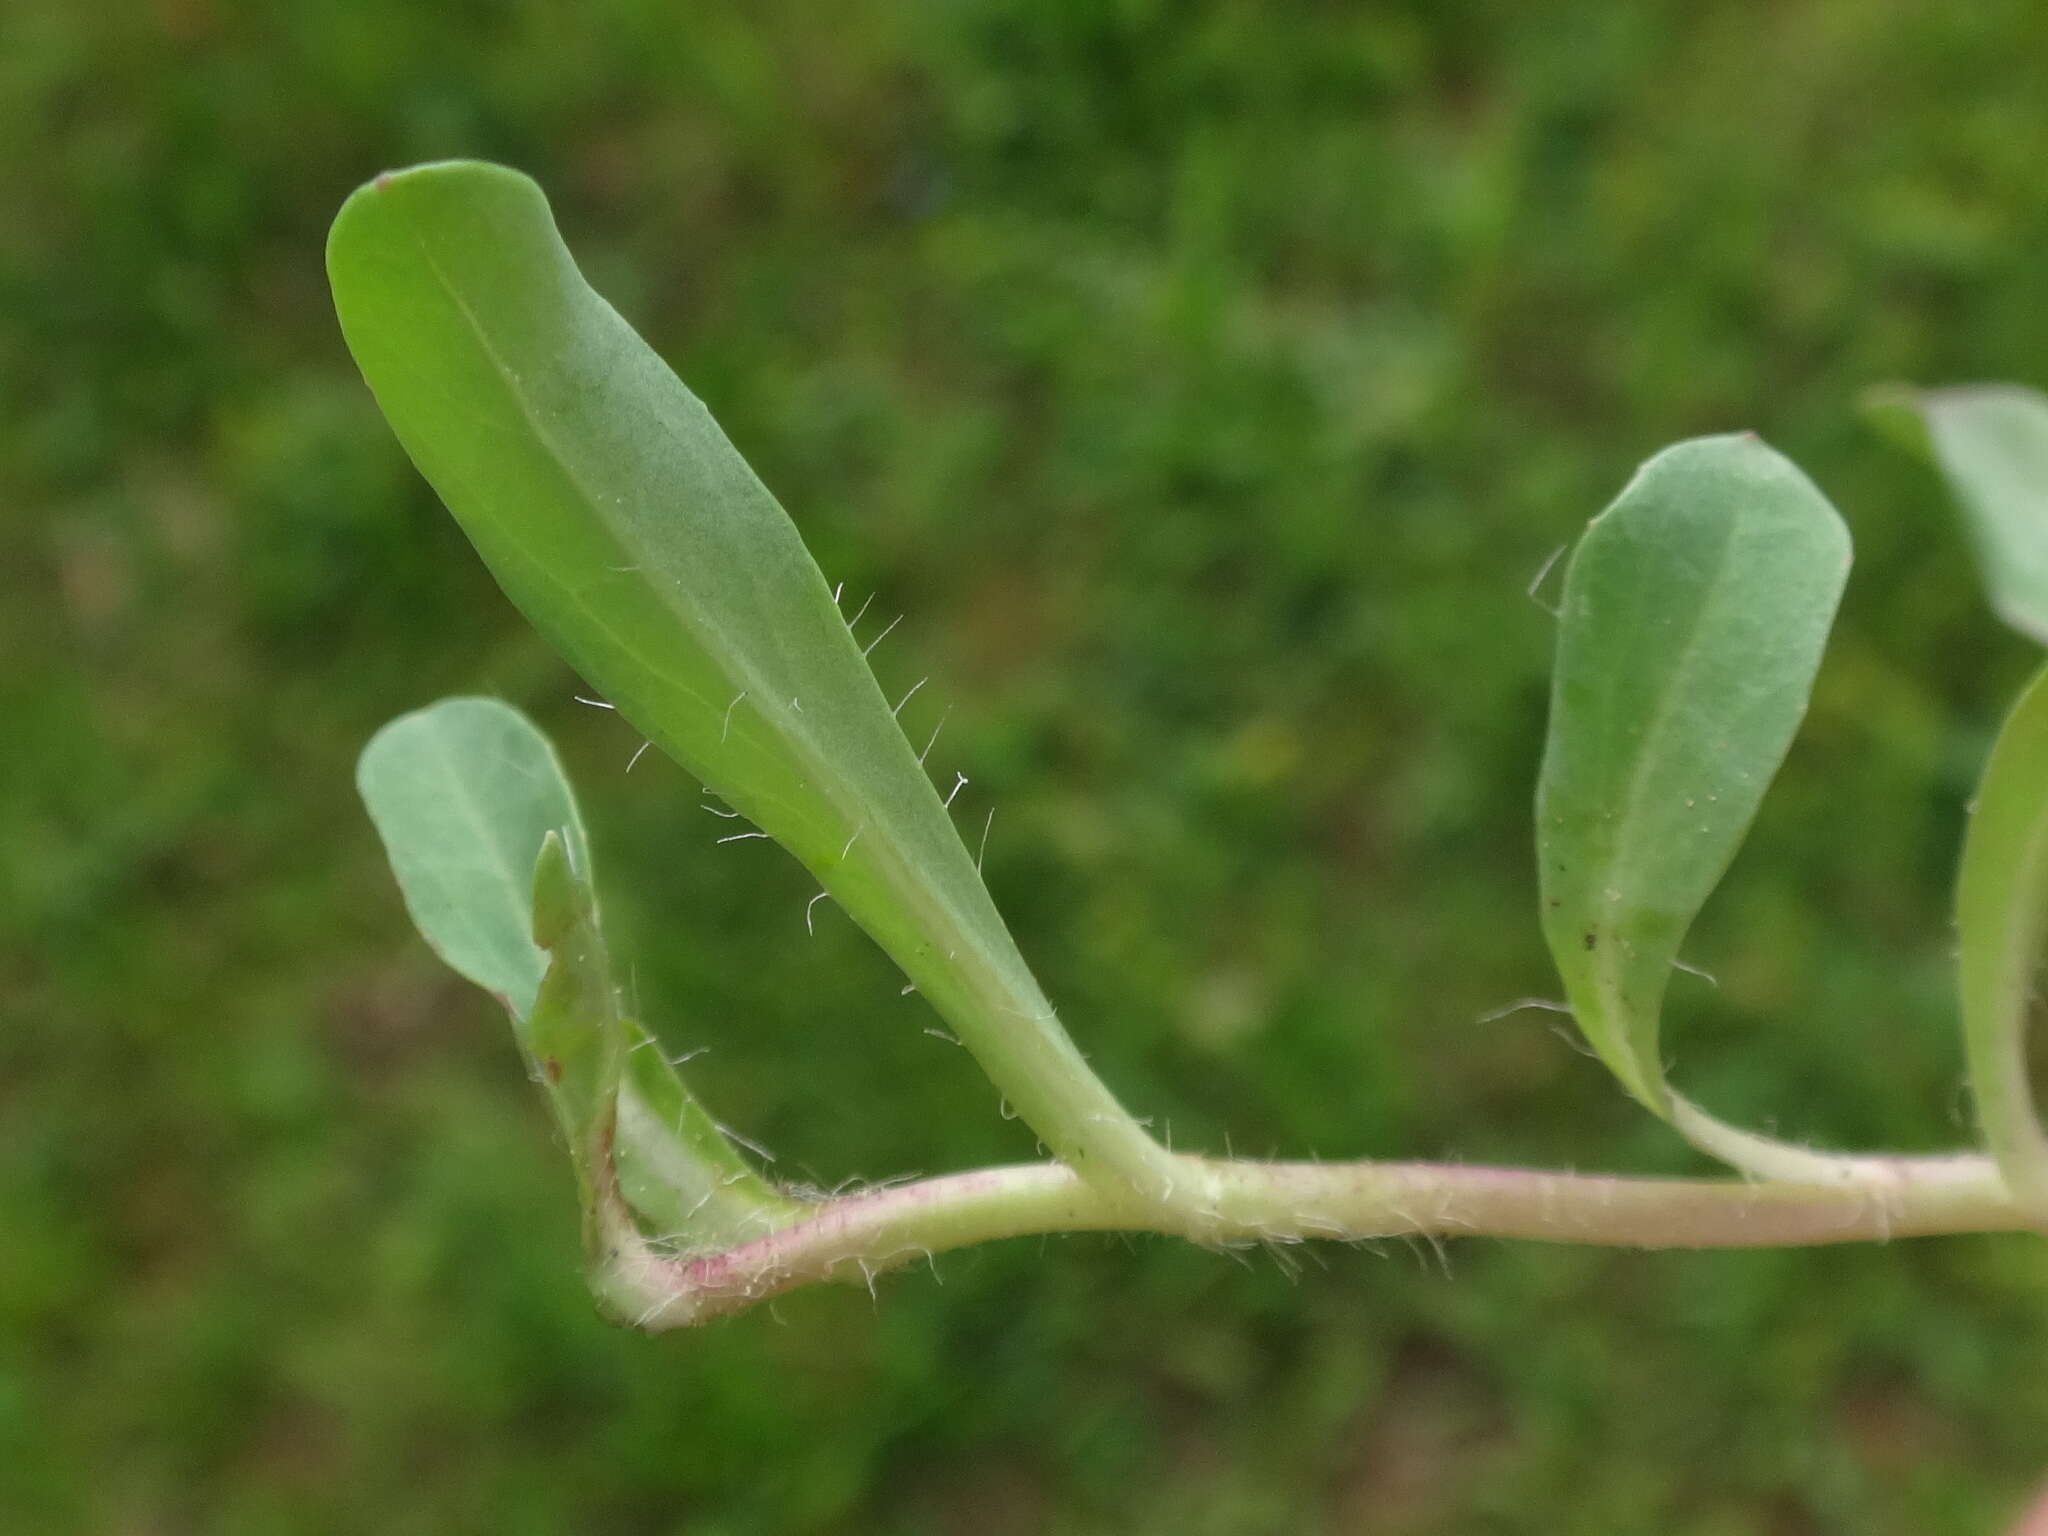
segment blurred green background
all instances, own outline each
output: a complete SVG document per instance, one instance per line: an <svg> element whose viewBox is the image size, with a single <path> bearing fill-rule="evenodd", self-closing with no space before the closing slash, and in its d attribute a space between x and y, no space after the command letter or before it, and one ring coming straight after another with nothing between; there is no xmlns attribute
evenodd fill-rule
<svg viewBox="0 0 2048 1536"><path fill-rule="evenodd" d="M320 266L325 225L350 187L383 167L454 154L499 157L540 177L594 280L673 359L794 513L829 576L904 621L875 659L918 739L951 707L934 761L971 836L995 806L989 877L1052 996L1110 1081L1184 1146L1684 1170L1699 1167L1536 1012L1481 1016L1554 985L1534 921L1529 812L1551 637L1527 580L1651 451L1684 434L1752 426L1798 459L1844 509L1860 558L1808 726L1752 842L1690 948L1720 985L1681 984L1669 1039L1679 1081L1722 1113L1833 1144L1943 1147L1968 1134L1949 992L1947 893L1963 805L2003 703L2037 658L1988 619L1938 486L1855 414L1871 382L2048 381L2047 10L2025 0L1511 5L1018 0L748 5L7 0L0 23L0 1520L6 1532L1037 1532L1990 1532L2048 1467L2048 1247L1985 1237L1836 1251L1683 1256L1472 1244L1220 1257L1151 1240L1019 1240L856 1291L820 1289L706 1330L650 1340L604 1326L581 1292L568 1174L491 1005L442 973L409 931L349 782L355 750L382 720L448 690L496 691L544 721L580 775L648 1011L718 1113L775 1151L780 1176L824 1184L1031 1153L977 1074L836 912L804 936L802 874L767 843L718 846L691 782L598 711L512 614L389 438L339 343Z"/></svg>

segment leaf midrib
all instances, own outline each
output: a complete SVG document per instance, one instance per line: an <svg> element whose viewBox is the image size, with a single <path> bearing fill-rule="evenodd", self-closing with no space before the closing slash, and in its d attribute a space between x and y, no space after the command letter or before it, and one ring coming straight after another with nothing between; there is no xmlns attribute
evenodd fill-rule
<svg viewBox="0 0 2048 1536"><path fill-rule="evenodd" d="M422 260L471 333L506 394L553 464L596 522L607 530L616 546L630 554L632 546L608 517L604 498L585 482L569 456L561 449L540 412L520 386L518 374L501 355L482 322L433 253L423 231L410 219L406 220ZM822 771L824 756L815 750L804 731L796 730L778 706L779 694L767 686L746 660L745 653L730 646L721 627L703 621L687 607L677 605L654 583L642 583L725 672L727 683L736 683L761 714L774 720L778 735L791 744L801 762L816 775L818 782L843 816L848 814L846 805L833 790L834 776ZM627 643L571 590L556 582L574 602L650 672L659 675L661 670ZM533 559L522 540L521 549L531 568L546 572L546 563ZM687 689L708 710L716 710L716 704ZM795 814L799 808L782 801Z"/></svg>

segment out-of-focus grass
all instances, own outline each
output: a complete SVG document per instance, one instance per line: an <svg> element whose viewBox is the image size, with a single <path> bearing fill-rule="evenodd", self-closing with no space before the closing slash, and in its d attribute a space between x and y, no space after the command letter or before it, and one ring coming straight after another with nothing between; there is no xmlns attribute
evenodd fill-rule
<svg viewBox="0 0 2048 1536"><path fill-rule="evenodd" d="M506 158L546 181L598 283L675 359L802 523L828 573L904 623L875 656L919 737L951 706L933 767L971 776L957 806L971 836L996 806L988 872L1050 991L1107 1075L1182 1144L1675 1169L1692 1165L1535 1014L1479 1015L1551 984L1534 921L1528 819L1550 632L1523 583L1649 452L1681 434L1752 425L1804 463L1852 521L1860 560L1807 732L1693 954L1721 983L1677 992L1676 1075L1718 1110L1825 1140L1939 1146L1963 1136L1945 905L1962 805L2000 706L2035 658L1987 620L1934 484L1857 425L1851 403L1871 380L2048 379L2048 112L2038 91L2048 14L2027 4L1398 5L1058 3L478 6L9 3L0 17L0 1527L10 1530L877 1532L1872 1532L1986 1530L2048 1457L2048 1253L2032 1241L1972 1239L1826 1253L1660 1256L1485 1246L1248 1257L1094 1239L991 1247L863 1294L824 1289L705 1332L651 1342L599 1325L578 1288L569 1181L490 1006L442 977L412 938L348 786L354 750L381 719L450 688L493 689L540 714L581 772L637 955L638 994L723 1116L776 1149L782 1175L826 1184L1031 1152L976 1075L836 915L805 938L800 874L766 844L715 845L691 783L635 746L522 629L402 461L342 355L319 269L324 224L350 186L383 166L452 153Z"/></svg>

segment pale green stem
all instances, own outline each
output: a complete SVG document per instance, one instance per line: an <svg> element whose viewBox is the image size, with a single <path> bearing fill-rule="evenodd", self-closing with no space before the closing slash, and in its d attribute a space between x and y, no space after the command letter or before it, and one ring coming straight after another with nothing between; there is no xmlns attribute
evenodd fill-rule
<svg viewBox="0 0 2048 1536"><path fill-rule="evenodd" d="M1796 1183L1841 1186L1888 1184L1900 1159L1882 1155L1826 1152L1733 1126L1675 1092L1668 1092L1668 1121L1692 1146L1752 1178ZM1965 1153L1946 1161L1982 1162ZM1938 1159L1914 1159L1924 1164Z"/></svg>
<svg viewBox="0 0 2048 1536"><path fill-rule="evenodd" d="M1618 985L1604 985L1594 993L1612 1023L1603 1028L1581 1030L1625 1090L1699 1150L1750 1177L1812 1184L1845 1185L1884 1181L1893 1159L1877 1156L1825 1152L1732 1125L1676 1092L1659 1072L1649 1074L1636 1054L1602 1042L1630 1040L1633 1036Z"/></svg>
<svg viewBox="0 0 2048 1536"><path fill-rule="evenodd" d="M1423 1163L1266 1163L1180 1159L1194 1185L1216 1191L1215 1206L1181 1225L1159 1207L1091 1185L1058 1163L989 1168L833 1199L802 1221L717 1253L667 1258L636 1239L620 1244L601 1288L616 1311L641 1327L661 1331L729 1313L786 1290L819 1280L867 1277L968 1244L1017 1235L1104 1230L1153 1231L1219 1246L1404 1237L1484 1236L1651 1248L1722 1248L1827 1244L1951 1233L2022 1230L2031 1225L1985 1157L1858 1159L1865 1166L1856 1182L1803 1183L1657 1179Z"/></svg>
<svg viewBox="0 0 2048 1536"><path fill-rule="evenodd" d="M1965 845L1964 872L1958 900L1962 939L1958 963L1966 1063L1984 1141L2011 1188L2030 1209L2048 1220L2048 1143L2032 1093L2027 1051L2027 1032L2048 921L2048 817L2037 813L2025 822L2025 836L1986 851L1982 843L1984 823L1974 819ZM2001 756L2032 749L2034 771L2040 768L2042 723L2034 706L2040 680L2028 690L1994 753L1976 815L1983 816L1982 803L1997 795L2001 812L2011 797L2011 774L1999 773ZM1985 864L1993 870L1991 892L1983 890Z"/></svg>
<svg viewBox="0 0 2048 1536"><path fill-rule="evenodd" d="M2048 1219L2048 1136L2044 1136L2030 1087L2025 1038L2025 1000L2008 1012L1966 1032L1970 1078L1986 1143L2011 1186L2030 1209Z"/></svg>
<svg viewBox="0 0 2048 1536"><path fill-rule="evenodd" d="M871 855L890 883L901 910L914 914L909 936L897 942L880 939L904 973L953 1028L996 1089L1047 1150L1113 1197L1120 1189L1169 1211L1193 1214L1207 1193L1121 1103L1058 1020L977 879L974 891L987 906L987 922L978 928L964 919L892 842L877 837ZM814 871L831 890L833 870Z"/></svg>

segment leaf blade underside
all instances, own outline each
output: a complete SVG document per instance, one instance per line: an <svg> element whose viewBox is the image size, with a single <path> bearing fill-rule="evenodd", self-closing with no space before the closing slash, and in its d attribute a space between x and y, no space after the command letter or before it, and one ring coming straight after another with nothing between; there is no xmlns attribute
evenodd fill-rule
<svg viewBox="0 0 2048 1536"><path fill-rule="evenodd" d="M1851 559L1848 533L1825 497L1793 465L1751 435L1688 440L1653 457L1581 538L1566 574L1549 730L1536 799L1543 928L1581 1029L1630 1092L1661 1114L1669 1110L1657 1034L1664 992L1684 935L1731 861L1802 718Z"/></svg>

